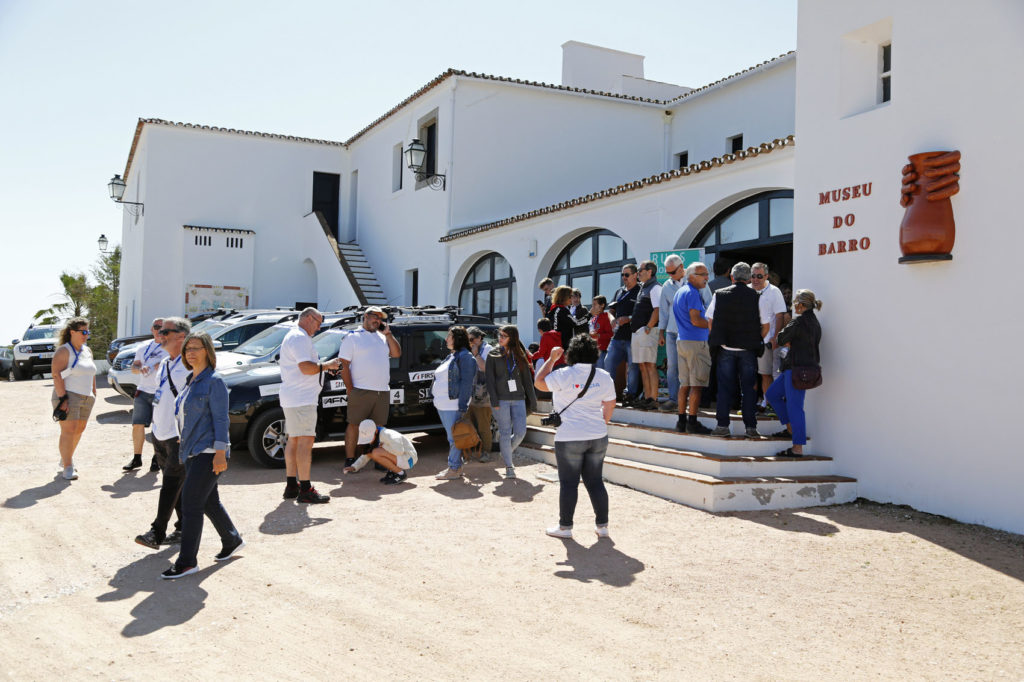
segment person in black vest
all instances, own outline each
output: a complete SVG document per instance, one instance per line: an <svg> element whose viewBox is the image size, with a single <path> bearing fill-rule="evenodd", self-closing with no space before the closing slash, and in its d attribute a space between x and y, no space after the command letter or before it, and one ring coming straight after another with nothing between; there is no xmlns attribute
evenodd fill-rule
<svg viewBox="0 0 1024 682"><path fill-rule="evenodd" d="M630 322L632 361L639 367L645 399L634 402L633 406L638 409L652 410L657 408L658 386L658 376L656 367L659 335L658 333L660 286L656 278L657 266L653 261L647 260L640 264L638 275L641 285Z"/></svg>
<svg viewBox="0 0 1024 682"><path fill-rule="evenodd" d="M751 278L751 266L744 262L738 262L731 270L732 285L716 292L706 313L710 329L709 345L718 348L717 367L718 373L717 426L710 435L726 437L730 435L730 421L729 408L734 398L736 382L738 375L742 398L742 412L747 438L760 438L756 425L756 395L755 386L758 353L763 347L763 338L769 328L768 320L760 317L758 293L748 286Z"/></svg>
<svg viewBox="0 0 1024 682"><path fill-rule="evenodd" d="M623 362L627 362L627 384L622 403L625 407L631 405L639 390L640 378L639 368L632 362L630 321L640 288L637 279L637 266L630 263L622 266L621 275L623 284L615 293L607 308L613 315L615 323L613 337L609 344L606 356L604 368L615 380L618 368Z"/></svg>

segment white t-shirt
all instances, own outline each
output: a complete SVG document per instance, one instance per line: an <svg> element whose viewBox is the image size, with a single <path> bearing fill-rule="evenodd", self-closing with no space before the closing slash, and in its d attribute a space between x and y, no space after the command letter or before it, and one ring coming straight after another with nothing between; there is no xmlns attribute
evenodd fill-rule
<svg viewBox="0 0 1024 682"><path fill-rule="evenodd" d="M169 357L167 353L157 341L154 340L139 347L136 352L134 361L142 364L150 369L148 375L143 375L139 372L137 387L139 391L145 392L151 394L155 394L159 380L156 374L155 370L163 358Z"/></svg>
<svg viewBox="0 0 1024 682"><path fill-rule="evenodd" d="M776 315L787 312L784 297L780 289L769 282L759 293L759 307L762 323L764 323L767 315L770 327L768 333L764 338L769 339L776 334Z"/></svg>
<svg viewBox="0 0 1024 682"><path fill-rule="evenodd" d="M572 403L561 415L562 424L557 428L554 440L558 442L592 440L607 437L607 426L604 420L602 403L616 400L614 383L607 371L597 368L590 386L584 395L573 403L573 401L582 389L590 373L591 365L580 363L553 371L545 377L545 382L552 391L554 411L559 412Z"/></svg>
<svg viewBox="0 0 1024 682"><path fill-rule="evenodd" d="M281 345L279 363L282 383L279 396L281 408L289 408L316 405L321 388L319 374L302 374L298 363L305 361L319 363L319 357L314 347L312 339L306 331L297 326L284 337Z"/></svg>
<svg viewBox="0 0 1024 682"><path fill-rule="evenodd" d="M152 421L152 429L153 437L161 441L173 439L179 436L175 415L175 396L171 386L172 381L176 391L180 394L185 388L187 378L190 372L184 365L180 355L172 361L169 356L165 356L156 369L157 385L154 401Z"/></svg>
<svg viewBox="0 0 1024 682"><path fill-rule="evenodd" d="M372 332L360 328L345 337L340 348L339 357L350 363L350 371L355 388L376 391L388 391L390 379L390 351L387 339L382 332Z"/></svg>
<svg viewBox="0 0 1024 682"><path fill-rule="evenodd" d="M457 411L459 407L458 402L458 398L453 399L448 397L448 371L454 357L454 353L448 356L434 372L434 380L432 385L433 403L437 410Z"/></svg>
<svg viewBox="0 0 1024 682"><path fill-rule="evenodd" d="M705 314L705 319L712 320L714 316L714 311L717 300L717 292L715 292ZM766 315L766 310L759 301L759 316L761 324L770 323L769 316ZM730 347L723 344L722 347L727 350L740 351L745 349ZM772 333L770 329L768 333Z"/></svg>

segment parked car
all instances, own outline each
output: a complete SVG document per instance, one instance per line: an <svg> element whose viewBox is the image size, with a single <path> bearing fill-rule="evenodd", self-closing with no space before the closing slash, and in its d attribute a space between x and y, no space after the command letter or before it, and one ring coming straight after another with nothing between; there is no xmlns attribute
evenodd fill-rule
<svg viewBox="0 0 1024 682"><path fill-rule="evenodd" d="M13 366L13 347L0 347L0 378L6 379L10 381L14 381Z"/></svg>
<svg viewBox="0 0 1024 682"><path fill-rule="evenodd" d="M50 372L52 360L57 344L57 340L61 327L57 325L30 325L21 339L12 340L13 348L12 367L9 378L14 381L30 379L37 375L42 375Z"/></svg>
<svg viewBox="0 0 1024 682"><path fill-rule="evenodd" d="M393 333L402 347L402 357L391 359L391 404L388 426L399 431L423 431L443 428L433 404L431 389L434 371L448 354L445 342L449 327L455 324L479 326L485 333L491 346L496 344L497 327L486 317L459 315L456 308L387 308ZM285 445L284 416L278 397L281 385L279 366L272 361L239 368L227 368L222 374L229 389L230 440L238 447L245 446L256 461L268 467L283 467ZM325 374L319 403L316 436L318 442L343 440L346 425L347 401L346 391L339 375ZM314 345L321 360L328 360L337 356L343 339L361 324L362 309L352 312L352 319L340 321L314 338Z"/></svg>
<svg viewBox="0 0 1024 682"><path fill-rule="evenodd" d="M272 326L253 336L244 343L239 345L232 350L217 350L217 362L218 370L264 362L275 362L278 358L278 352L285 336L291 329L295 328L297 322L293 320ZM323 331L335 325L341 321L356 321L356 316L350 313L345 315L328 313L323 315L323 323L317 333Z"/></svg>
<svg viewBox="0 0 1024 682"><path fill-rule="evenodd" d="M298 314L293 312L247 312L243 315L235 314L223 320L208 319L194 326L192 331L202 331L208 333L213 340L215 349L230 350L271 326L287 320L293 320ZM108 381L116 391L127 397L132 398L137 390L137 375L131 371L131 366L141 342L124 347L117 355L108 373Z"/></svg>

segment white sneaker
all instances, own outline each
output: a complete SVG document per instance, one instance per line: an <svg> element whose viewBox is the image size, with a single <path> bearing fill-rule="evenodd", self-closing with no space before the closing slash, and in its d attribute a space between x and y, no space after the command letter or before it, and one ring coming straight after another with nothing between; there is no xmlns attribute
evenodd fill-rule
<svg viewBox="0 0 1024 682"><path fill-rule="evenodd" d="M451 480L460 479L462 476L461 467L458 469L453 469L449 468L435 475L435 479L440 480Z"/></svg>
<svg viewBox="0 0 1024 682"><path fill-rule="evenodd" d="M595 532L598 538L609 538L610 536L609 529L607 525L603 526L595 526Z"/></svg>
<svg viewBox="0 0 1024 682"><path fill-rule="evenodd" d="M74 466L72 465L63 469L63 478L66 480L77 480L78 476L77 472Z"/></svg>
<svg viewBox="0 0 1024 682"><path fill-rule="evenodd" d="M505 478L510 479L516 478L516 475L514 467L506 467L505 472Z"/></svg>
<svg viewBox="0 0 1024 682"><path fill-rule="evenodd" d="M572 529L563 527L558 525L545 529L546 534L553 537L566 539L572 537Z"/></svg>

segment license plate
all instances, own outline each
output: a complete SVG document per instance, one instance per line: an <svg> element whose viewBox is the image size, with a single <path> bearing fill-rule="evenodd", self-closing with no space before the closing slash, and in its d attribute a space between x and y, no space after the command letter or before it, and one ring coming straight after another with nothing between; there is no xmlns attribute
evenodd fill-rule
<svg viewBox="0 0 1024 682"><path fill-rule="evenodd" d="M52 359L54 355L54 353L50 352L48 353L44 353L38 354L37 358L44 359Z"/></svg>

